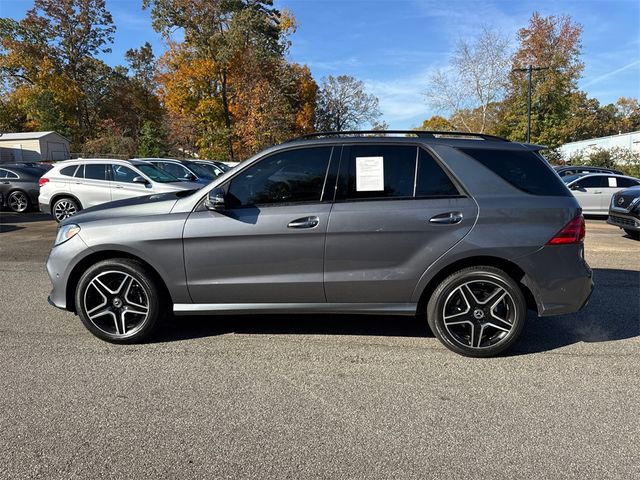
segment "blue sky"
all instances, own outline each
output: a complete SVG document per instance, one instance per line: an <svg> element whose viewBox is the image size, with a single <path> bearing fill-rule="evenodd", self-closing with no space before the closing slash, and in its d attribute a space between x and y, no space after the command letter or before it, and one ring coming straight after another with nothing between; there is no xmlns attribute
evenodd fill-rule
<svg viewBox="0 0 640 480"><path fill-rule="evenodd" d="M436 113L425 102L423 93L430 73L436 69L446 66L457 41L463 38L474 38L483 25L498 29L512 39L515 48L517 30L527 24L532 12L537 10L543 15L569 14L583 26L583 60L586 66L580 87L603 104L613 102L620 96L640 97L640 0L555 0L551 1L397 0L275 0L277 8L290 10L298 20L298 29L291 39L290 60L309 65L317 81L327 75L349 74L363 80L369 91L379 98L384 120L393 128L407 128L419 125L423 120ZM141 0L107 0L107 6L112 13L117 27L113 52L103 58L110 65L124 64L124 52L149 40L157 54L164 50L162 38L152 30L149 12L141 9ZM29 0L0 0L0 17L22 18L33 2Z"/></svg>

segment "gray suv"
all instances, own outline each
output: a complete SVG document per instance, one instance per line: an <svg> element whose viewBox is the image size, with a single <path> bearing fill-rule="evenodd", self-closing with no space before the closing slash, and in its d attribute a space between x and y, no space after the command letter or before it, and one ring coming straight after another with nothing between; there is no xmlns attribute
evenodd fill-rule
<svg viewBox="0 0 640 480"><path fill-rule="evenodd" d="M46 265L54 287L48 300L54 305L77 313L87 328L101 339L118 343L138 342L148 337L163 316L172 312L176 315L251 313L334 313L420 315L447 348L464 355L482 357L495 355L511 346L522 332L528 308L542 316L575 312L585 304L592 290L592 274L583 254L584 222L578 202L533 145L516 143L488 135L410 131L393 138L394 132L346 132L309 135L268 149L221 176L196 193L169 193L120 201L88 209L62 222Z"/></svg>

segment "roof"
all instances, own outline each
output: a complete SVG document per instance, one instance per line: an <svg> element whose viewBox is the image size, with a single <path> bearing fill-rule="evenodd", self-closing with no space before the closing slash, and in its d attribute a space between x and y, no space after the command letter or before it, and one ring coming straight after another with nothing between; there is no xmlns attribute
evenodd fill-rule
<svg viewBox="0 0 640 480"><path fill-rule="evenodd" d="M51 134L55 134L61 137L67 139L63 136L54 131L44 131L42 132L31 132L9 133L0 133L0 141L5 140L20 140L39 139L46 136Z"/></svg>

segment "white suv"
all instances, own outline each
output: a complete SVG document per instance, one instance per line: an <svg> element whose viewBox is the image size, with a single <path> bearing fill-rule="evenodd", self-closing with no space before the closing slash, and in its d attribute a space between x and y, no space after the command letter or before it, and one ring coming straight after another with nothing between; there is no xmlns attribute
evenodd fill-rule
<svg viewBox="0 0 640 480"><path fill-rule="evenodd" d="M59 162L55 164L53 168L40 178L39 206L41 211L52 214L58 223L83 209L112 201L147 195L197 189L203 186L195 183L181 181L173 176L162 171L147 162L109 159L79 159Z"/></svg>

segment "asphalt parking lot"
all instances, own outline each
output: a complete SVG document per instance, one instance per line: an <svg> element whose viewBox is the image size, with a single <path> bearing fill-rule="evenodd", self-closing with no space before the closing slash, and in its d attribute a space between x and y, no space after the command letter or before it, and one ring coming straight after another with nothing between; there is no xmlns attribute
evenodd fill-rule
<svg viewBox="0 0 640 480"><path fill-rule="evenodd" d="M46 300L50 288L44 263L55 234L55 223L39 213L20 216L2 212L0 229L0 478L428 478L640 478L640 245L600 219L587 221L586 257L595 272L596 289L587 308L573 315L530 320L518 345L506 357L484 360L462 358L448 351L431 335L422 319L355 316L256 316L176 319L166 326L153 343L134 346L109 345L91 336L74 315L50 307Z"/></svg>

